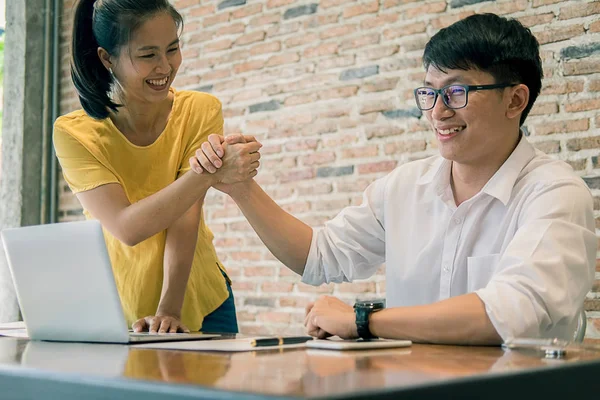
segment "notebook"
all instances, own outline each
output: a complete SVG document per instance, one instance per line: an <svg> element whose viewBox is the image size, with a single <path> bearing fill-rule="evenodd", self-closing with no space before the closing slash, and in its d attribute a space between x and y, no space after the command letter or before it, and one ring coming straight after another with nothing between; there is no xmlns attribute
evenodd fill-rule
<svg viewBox="0 0 600 400"><path fill-rule="evenodd" d="M211 339L220 335L199 333L129 333L123 312L101 226L98 221L91 220L6 229L1 232L1 236L22 314L30 339L37 340L76 342L137 343Z"/></svg>

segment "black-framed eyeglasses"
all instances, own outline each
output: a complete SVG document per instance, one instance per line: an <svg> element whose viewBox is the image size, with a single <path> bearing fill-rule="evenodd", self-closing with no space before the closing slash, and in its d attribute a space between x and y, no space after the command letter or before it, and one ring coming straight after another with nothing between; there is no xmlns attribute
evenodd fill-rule
<svg viewBox="0 0 600 400"><path fill-rule="evenodd" d="M420 87L415 89L414 92L416 102L419 109L424 111L433 109L439 95L441 95L444 103L449 109L460 109L466 107L468 100L468 95L469 91L489 90L504 88L516 85L511 83L499 83L501 84L479 85L469 85L453 84L445 86L440 89L436 89L429 87Z"/></svg>

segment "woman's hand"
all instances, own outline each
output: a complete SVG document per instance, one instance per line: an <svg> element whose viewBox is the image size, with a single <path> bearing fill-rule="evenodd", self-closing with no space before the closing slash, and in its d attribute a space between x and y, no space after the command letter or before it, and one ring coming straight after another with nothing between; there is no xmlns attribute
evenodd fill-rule
<svg viewBox="0 0 600 400"><path fill-rule="evenodd" d="M250 178L256 175L256 170L259 166L260 153L258 151L262 145L258 142L254 136L237 134L225 137L221 135L212 134L208 136L208 141L203 143L200 149L197 150L195 156L190 158L189 162L192 170L200 175L205 171L214 174L224 165L228 162L237 163L237 167L242 169L238 172L243 181L249 177L243 175L243 170L248 166L252 168ZM225 177L217 182L222 183L234 183L238 181L232 182L229 178ZM230 148L229 153L236 152L241 153L236 158L234 153L229 158L226 149ZM250 150L248 159L243 158L245 150ZM248 160L251 164L245 164Z"/></svg>
<svg viewBox="0 0 600 400"><path fill-rule="evenodd" d="M147 331L151 333L174 333L181 332L190 333L189 329L181 322L179 317L167 315L155 315L153 316L147 316L136 321L132 326L133 332L140 332Z"/></svg>

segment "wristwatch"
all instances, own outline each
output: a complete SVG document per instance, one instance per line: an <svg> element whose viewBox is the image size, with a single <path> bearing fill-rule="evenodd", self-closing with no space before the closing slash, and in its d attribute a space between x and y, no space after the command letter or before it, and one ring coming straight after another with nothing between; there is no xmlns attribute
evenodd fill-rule
<svg viewBox="0 0 600 400"><path fill-rule="evenodd" d="M369 328L369 318L372 313L378 311L385 308L385 299L377 299L375 300L367 300L357 301L354 305L355 316L356 318L357 332L360 338L367 340L372 339L378 338L372 334Z"/></svg>

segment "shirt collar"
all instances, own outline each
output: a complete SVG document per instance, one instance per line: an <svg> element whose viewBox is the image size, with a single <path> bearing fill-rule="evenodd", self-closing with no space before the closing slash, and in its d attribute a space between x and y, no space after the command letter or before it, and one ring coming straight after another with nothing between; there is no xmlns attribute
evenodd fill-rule
<svg viewBox="0 0 600 400"><path fill-rule="evenodd" d="M482 192L486 193L498 199L506 206L512 194L513 189L517 180L523 169L535 156L535 149L525 138L521 133L521 138L517 146L508 158L482 189Z"/></svg>
<svg viewBox="0 0 600 400"><path fill-rule="evenodd" d="M535 155L535 150L531 144L526 140L522 133L518 144L509 157L486 184L481 191L490 195L496 198L506 205L510 199L514 185L520 174L523 169ZM417 181L417 185L435 184L437 194L441 195L446 187L450 184L450 171L452 162L441 157L436 157L432 162L426 173Z"/></svg>

